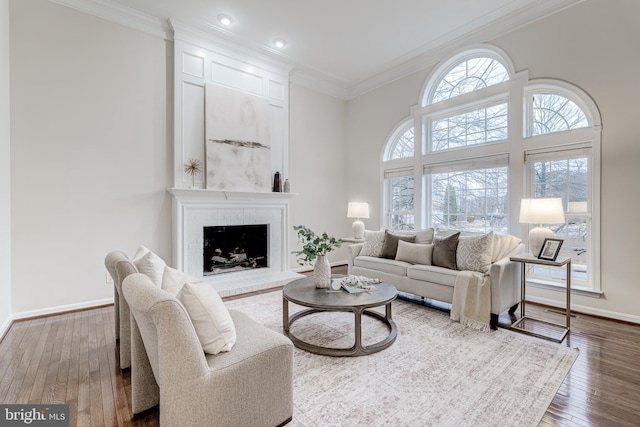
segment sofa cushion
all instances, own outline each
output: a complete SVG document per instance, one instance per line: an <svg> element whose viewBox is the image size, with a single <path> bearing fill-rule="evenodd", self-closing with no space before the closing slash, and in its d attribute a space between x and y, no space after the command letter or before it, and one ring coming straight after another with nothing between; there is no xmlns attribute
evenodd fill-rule
<svg viewBox="0 0 640 427"><path fill-rule="evenodd" d="M408 262L412 264L416 264L431 265L431 261L433 248L433 244L425 244L411 243L400 240L398 243L398 248L396 254L395 261L401 261Z"/></svg>
<svg viewBox="0 0 640 427"><path fill-rule="evenodd" d="M135 255L133 262L139 272L148 276L156 286L160 287L162 282L163 275L166 264L164 260L153 252L141 245Z"/></svg>
<svg viewBox="0 0 640 427"><path fill-rule="evenodd" d="M185 283L177 295L177 299L183 304L191 320L197 335L205 353L212 354L231 350L237 340L235 326L231 317L221 298L209 283L200 282L198 283Z"/></svg>
<svg viewBox="0 0 640 427"><path fill-rule="evenodd" d="M364 237L365 241L364 241L362 249L359 255L365 256L380 257L382 253L382 249L384 241L385 235L385 231L375 231L365 230Z"/></svg>
<svg viewBox="0 0 640 427"><path fill-rule="evenodd" d="M456 270L433 266L416 264L407 268L407 277L413 279L425 281L453 287L457 276L459 272Z"/></svg>
<svg viewBox="0 0 640 427"><path fill-rule="evenodd" d="M354 266L375 270L399 276L406 276L407 267L411 265L410 263L382 258L367 256L359 256L354 259Z"/></svg>
<svg viewBox="0 0 640 427"><path fill-rule="evenodd" d="M427 228L429 229L417 230L418 231L410 230L391 230L394 234L403 235L415 235L415 242L413 243L428 244L433 243L434 233L434 228Z"/></svg>
<svg viewBox="0 0 640 427"><path fill-rule="evenodd" d="M412 243L415 241L416 237L415 235L403 235L391 233L389 230L385 230L385 236L383 244L381 256L385 258L391 259L395 259L396 254L398 246L398 242L400 240Z"/></svg>
<svg viewBox="0 0 640 427"><path fill-rule="evenodd" d="M460 232L458 232L446 237L435 237L432 258L432 265L439 266L451 269L456 270L456 254Z"/></svg>
<svg viewBox="0 0 640 427"><path fill-rule="evenodd" d="M469 270L483 273L487 272L491 264L493 249L493 240L494 236L493 231L489 233L477 236L460 236L458 242L456 254L456 264L458 270Z"/></svg>

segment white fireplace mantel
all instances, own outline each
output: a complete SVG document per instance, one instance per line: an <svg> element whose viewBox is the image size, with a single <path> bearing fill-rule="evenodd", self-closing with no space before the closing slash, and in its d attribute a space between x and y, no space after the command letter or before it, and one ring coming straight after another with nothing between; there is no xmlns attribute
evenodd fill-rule
<svg viewBox="0 0 640 427"><path fill-rule="evenodd" d="M183 188L169 188L168 191L176 200L189 203L210 202L222 200L237 201L271 202L274 201L287 201L296 195L296 193L272 192L248 192L228 191L194 188L187 189Z"/></svg>
<svg viewBox="0 0 640 427"><path fill-rule="evenodd" d="M289 271L288 267L289 251L289 200L297 194L292 193L272 192L237 192L202 189L169 188L168 192L173 196L173 262L175 268L211 283L221 296L226 296L280 286L302 275ZM211 226L261 224L269 224L269 267L245 271L203 276L203 227Z"/></svg>

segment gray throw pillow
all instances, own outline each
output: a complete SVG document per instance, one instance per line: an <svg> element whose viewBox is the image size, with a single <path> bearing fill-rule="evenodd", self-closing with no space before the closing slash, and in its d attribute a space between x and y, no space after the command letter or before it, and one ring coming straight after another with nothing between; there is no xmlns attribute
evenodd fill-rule
<svg viewBox="0 0 640 427"><path fill-rule="evenodd" d="M411 243L415 242L416 236L414 235L404 235L394 234L385 229L385 236L381 256L385 258L395 259L399 240L405 241Z"/></svg>
<svg viewBox="0 0 640 427"><path fill-rule="evenodd" d="M456 254L460 232L458 232L449 236L441 238L437 236L434 240L434 244L432 258L432 265L439 266L455 270L457 269L456 262Z"/></svg>

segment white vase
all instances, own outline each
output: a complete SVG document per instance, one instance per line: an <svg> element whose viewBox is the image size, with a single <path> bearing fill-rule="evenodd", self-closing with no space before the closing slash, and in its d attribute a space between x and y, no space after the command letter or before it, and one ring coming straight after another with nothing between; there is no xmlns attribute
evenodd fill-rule
<svg viewBox="0 0 640 427"><path fill-rule="evenodd" d="M329 288L331 284L331 268L328 260L326 255L318 255L314 267L314 283L317 288Z"/></svg>

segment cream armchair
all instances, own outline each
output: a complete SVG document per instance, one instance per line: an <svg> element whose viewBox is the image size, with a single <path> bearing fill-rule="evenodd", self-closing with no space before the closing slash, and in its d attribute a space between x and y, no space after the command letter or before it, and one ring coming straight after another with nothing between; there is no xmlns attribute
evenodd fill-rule
<svg viewBox="0 0 640 427"><path fill-rule="evenodd" d="M135 383L132 376L133 413L138 413L160 402L160 424L164 426L195 426L210 425L233 426L275 426L285 424L291 420L293 411L292 373L293 347L291 341L282 335L259 324L240 312L229 310L236 328L237 340L231 351L213 355L205 354L188 314L182 304L174 297L159 288L144 274L134 274L127 277L122 284L123 292L132 314L132 375L147 373L148 378L139 377Z"/></svg>
<svg viewBox="0 0 640 427"><path fill-rule="evenodd" d="M138 272L135 266L123 251L114 251L107 254L105 258L105 265L110 274L113 279L114 285L114 304L115 332L116 340L119 341L119 355L120 369L123 370L130 368L131 364L131 340L130 315L128 306L124 298L121 285L124 278L130 274Z"/></svg>

